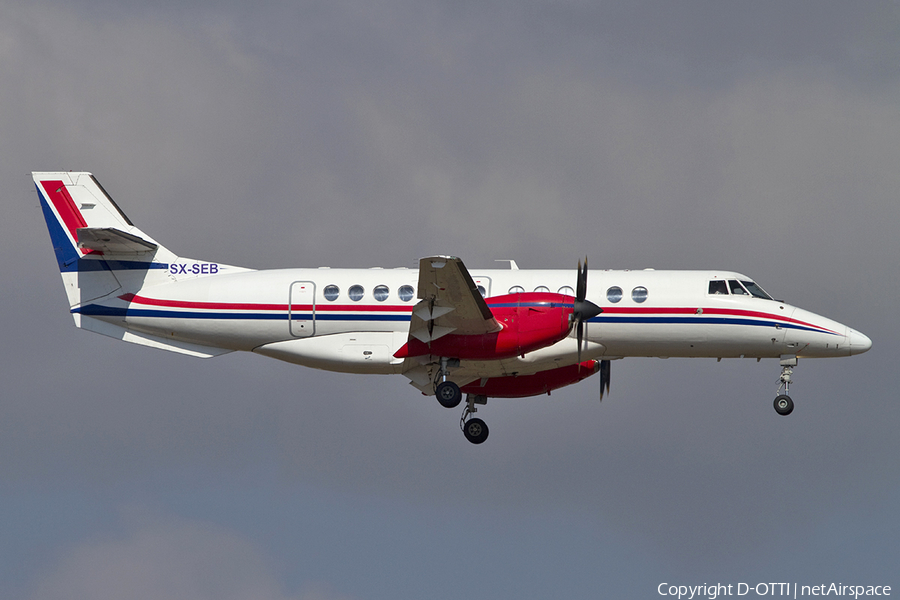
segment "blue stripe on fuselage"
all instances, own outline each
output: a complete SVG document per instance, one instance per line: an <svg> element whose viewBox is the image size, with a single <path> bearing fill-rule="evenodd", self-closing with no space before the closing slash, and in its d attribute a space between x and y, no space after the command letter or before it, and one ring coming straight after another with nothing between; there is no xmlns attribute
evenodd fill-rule
<svg viewBox="0 0 900 600"><path fill-rule="evenodd" d="M165 310L157 309L142 309L118 307L108 307L100 305L88 305L78 308L72 309L71 313L77 313L88 316L133 317L214 320L288 320L288 313L239 313ZM376 321L383 322L388 321L409 322L409 315L362 314L338 315L316 313L316 321ZM295 320L313 320L313 315L309 313L294 313L290 317Z"/></svg>
<svg viewBox="0 0 900 600"><path fill-rule="evenodd" d="M645 316L617 316L609 315L592 318L589 322L594 323L612 324L625 323L633 324L644 323L673 324L701 324L724 325L737 325L767 327L777 327L838 335L840 334L812 327L787 322L723 317L704 317L700 316L686 317L664 316L651 317Z"/></svg>
<svg viewBox="0 0 900 600"><path fill-rule="evenodd" d="M233 312L182 311L159 309L146 309L123 307L110 307L93 304L71 310L87 316L104 316L125 318L132 317L211 320L289 320L288 313ZM837 334L812 327L791 323L739 318L716 317L640 316L599 316L590 320L591 323L604 324L687 324L732 325L794 329L804 331ZM295 320L311 320L337 322L343 321L348 322L376 321L381 322L409 322L408 314L360 314L294 313L289 317Z"/></svg>

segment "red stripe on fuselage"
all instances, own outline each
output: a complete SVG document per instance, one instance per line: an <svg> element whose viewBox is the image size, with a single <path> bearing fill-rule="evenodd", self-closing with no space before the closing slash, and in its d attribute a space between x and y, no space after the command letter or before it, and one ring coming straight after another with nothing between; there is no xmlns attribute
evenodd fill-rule
<svg viewBox="0 0 900 600"><path fill-rule="evenodd" d="M132 294L126 294L118 297L128 302L137 304L175 308L222 310L254 310L287 311L289 307L287 304L243 303L211 302L199 302L150 298ZM359 305L325 305L321 304L314 307L317 312L336 311L405 312L413 310L411 306ZM309 304L294 304L290 307L297 310L312 310L313 306Z"/></svg>
<svg viewBox="0 0 900 600"><path fill-rule="evenodd" d="M145 305L177 308L231 310L260 310L287 311L289 305L283 304L235 303L213 302L196 302L150 298L132 294L126 294L118 297L121 299L131 303Z"/></svg>
<svg viewBox="0 0 900 600"><path fill-rule="evenodd" d="M136 304L174 308L210 310L241 310L288 311L289 306L285 304L208 302L199 302L150 298L132 294L124 294L119 299ZM710 315L757 318L796 324L835 334L831 330L814 324L780 315L756 311L736 309L702 308L702 315ZM317 304L314 309L318 312L410 312L414 306L322 304ZM642 307L608 307L604 309L604 315L627 314L654 315L690 315L697 314L697 309L678 307L664 308ZM313 306L309 304L296 304L289 307L294 310L313 310Z"/></svg>
<svg viewBox="0 0 900 600"><path fill-rule="evenodd" d="M744 317L767 319L800 325L821 330L835 335L837 333L818 325L776 314L756 311L737 309L709 308L699 308L703 313L697 313L697 308L680 308L626 307L609 307L603 309L603 314L637 314L656 315L679 314L695 314Z"/></svg>

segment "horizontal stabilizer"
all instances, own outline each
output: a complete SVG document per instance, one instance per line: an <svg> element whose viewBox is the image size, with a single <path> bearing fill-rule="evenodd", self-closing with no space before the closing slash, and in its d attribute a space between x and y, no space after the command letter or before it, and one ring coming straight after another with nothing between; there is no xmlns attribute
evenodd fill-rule
<svg viewBox="0 0 900 600"><path fill-rule="evenodd" d="M157 244L146 240L138 236L111 227L99 228L84 227L77 229L78 248L99 251L105 254L132 254L152 252L158 248Z"/></svg>

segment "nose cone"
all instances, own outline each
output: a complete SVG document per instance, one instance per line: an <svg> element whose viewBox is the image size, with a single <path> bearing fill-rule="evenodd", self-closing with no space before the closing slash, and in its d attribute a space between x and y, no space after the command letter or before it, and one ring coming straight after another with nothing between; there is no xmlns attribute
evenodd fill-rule
<svg viewBox="0 0 900 600"><path fill-rule="evenodd" d="M872 345L871 339L859 332L852 329L848 328L847 335L850 347L850 355L862 354L870 349Z"/></svg>

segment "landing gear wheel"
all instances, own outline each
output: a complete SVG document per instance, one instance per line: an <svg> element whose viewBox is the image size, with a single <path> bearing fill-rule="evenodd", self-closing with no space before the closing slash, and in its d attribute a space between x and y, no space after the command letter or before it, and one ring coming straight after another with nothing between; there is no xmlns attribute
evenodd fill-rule
<svg viewBox="0 0 900 600"><path fill-rule="evenodd" d="M463 425L463 433L468 441L474 444L481 444L486 440L489 434L489 430L485 422L478 418L472 418Z"/></svg>
<svg viewBox="0 0 900 600"><path fill-rule="evenodd" d="M774 410L780 415L785 416L790 415L794 408L794 404L791 398L786 395L778 395L774 401Z"/></svg>
<svg viewBox="0 0 900 600"><path fill-rule="evenodd" d="M458 406L462 399L462 394L458 385L451 381L445 381L438 384L435 389L435 394L440 404L447 408L454 408Z"/></svg>

